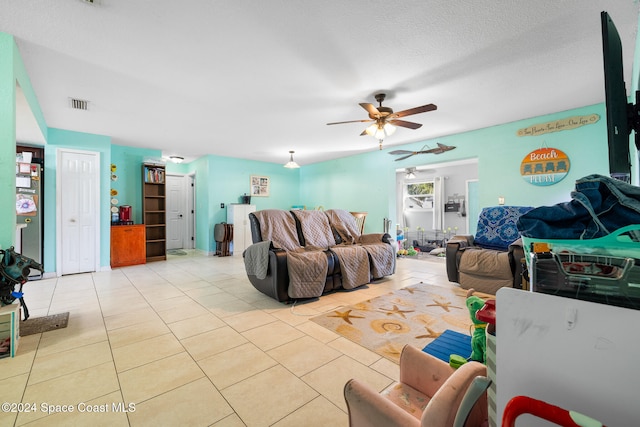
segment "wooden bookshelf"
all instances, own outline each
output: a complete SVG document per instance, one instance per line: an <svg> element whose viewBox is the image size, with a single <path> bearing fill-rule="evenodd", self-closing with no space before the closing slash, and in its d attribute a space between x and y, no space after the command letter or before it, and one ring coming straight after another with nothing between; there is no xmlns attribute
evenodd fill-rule
<svg viewBox="0 0 640 427"><path fill-rule="evenodd" d="M147 262L162 260L166 260L166 205L165 168L163 165L147 164L143 164L142 170L143 192L143 221L145 225L146 238L145 236L146 258Z"/></svg>

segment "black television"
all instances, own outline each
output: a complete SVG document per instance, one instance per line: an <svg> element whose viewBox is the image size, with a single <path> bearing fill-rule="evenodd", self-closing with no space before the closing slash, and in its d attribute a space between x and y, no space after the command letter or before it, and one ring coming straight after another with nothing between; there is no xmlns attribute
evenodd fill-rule
<svg viewBox="0 0 640 427"><path fill-rule="evenodd" d="M635 131L635 145L640 150L640 140L637 104L640 99L637 91L636 96L636 104L629 103L626 92L621 39L613 22L607 12L603 11L601 15L605 92L605 100L607 123L609 166L611 177L627 182L631 181L631 168L629 144L629 138L631 131Z"/></svg>

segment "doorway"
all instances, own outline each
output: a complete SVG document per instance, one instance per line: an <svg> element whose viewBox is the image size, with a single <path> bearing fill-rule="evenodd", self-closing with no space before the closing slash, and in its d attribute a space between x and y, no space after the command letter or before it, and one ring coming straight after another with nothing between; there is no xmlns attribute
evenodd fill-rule
<svg viewBox="0 0 640 427"><path fill-rule="evenodd" d="M467 229L467 233L471 235L475 235L477 230L477 223L479 216L480 209L479 204L479 183L478 179L466 180L466 198L468 202Z"/></svg>
<svg viewBox="0 0 640 427"><path fill-rule="evenodd" d="M473 224L477 222L478 200L477 196L478 174L478 164L477 159L466 159L441 163L434 163L404 168L396 170L396 211L399 227L405 232L419 235L428 240L440 240L458 233L466 235L469 231L469 223ZM425 203L419 196L408 194L408 187L422 182L433 182L433 194ZM470 190L467 182L475 182L475 188L472 183Z"/></svg>
<svg viewBox="0 0 640 427"><path fill-rule="evenodd" d="M194 207L195 179L193 175L187 175L167 174L166 180L167 214L167 250L178 249L193 249L195 246L195 214Z"/></svg>
<svg viewBox="0 0 640 427"><path fill-rule="evenodd" d="M100 218L99 214L100 206L100 153L94 152L64 149L58 149L57 154L56 188L57 220L57 247L56 268L58 276L68 274L99 271L100 251Z"/></svg>

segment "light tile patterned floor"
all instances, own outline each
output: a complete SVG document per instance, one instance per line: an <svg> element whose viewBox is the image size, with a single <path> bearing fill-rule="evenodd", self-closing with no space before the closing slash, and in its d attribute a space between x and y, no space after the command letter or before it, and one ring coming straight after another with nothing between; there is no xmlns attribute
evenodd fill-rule
<svg viewBox="0 0 640 427"><path fill-rule="evenodd" d="M190 251L188 256L172 256L166 261L90 274L81 274L30 282L25 287L25 298L32 317L70 311L69 326L64 329L20 338L17 358L0 360L0 401L12 403L21 413L0 411L0 426L24 425L161 426L346 426L348 422L342 390L348 378L356 377L381 390L398 378L397 365L309 321L315 315L420 282L447 284L444 259L417 260L409 258L399 259L396 275L354 291L334 293L304 304L285 305L267 297L254 289L247 279L241 257L213 257Z"/></svg>

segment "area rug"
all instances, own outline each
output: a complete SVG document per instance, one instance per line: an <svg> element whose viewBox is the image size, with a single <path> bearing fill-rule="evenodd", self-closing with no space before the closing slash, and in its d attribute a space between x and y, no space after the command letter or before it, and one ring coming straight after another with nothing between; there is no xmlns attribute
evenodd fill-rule
<svg viewBox="0 0 640 427"><path fill-rule="evenodd" d="M69 312L61 313L47 316L32 318L30 317L29 319L20 321L19 332L19 336L26 336L58 329L66 328L68 323Z"/></svg>
<svg viewBox="0 0 640 427"><path fill-rule="evenodd" d="M311 319L312 321L349 339L398 364L401 351L405 344L410 344L421 350L448 329L469 335L472 324L466 305L466 290L449 286L420 283L350 306L344 306ZM475 292L475 295L485 299L496 298L492 295Z"/></svg>
<svg viewBox="0 0 640 427"><path fill-rule="evenodd" d="M167 252L168 255L175 255L182 256L187 255L187 252L184 251L180 249L171 249L167 250Z"/></svg>

